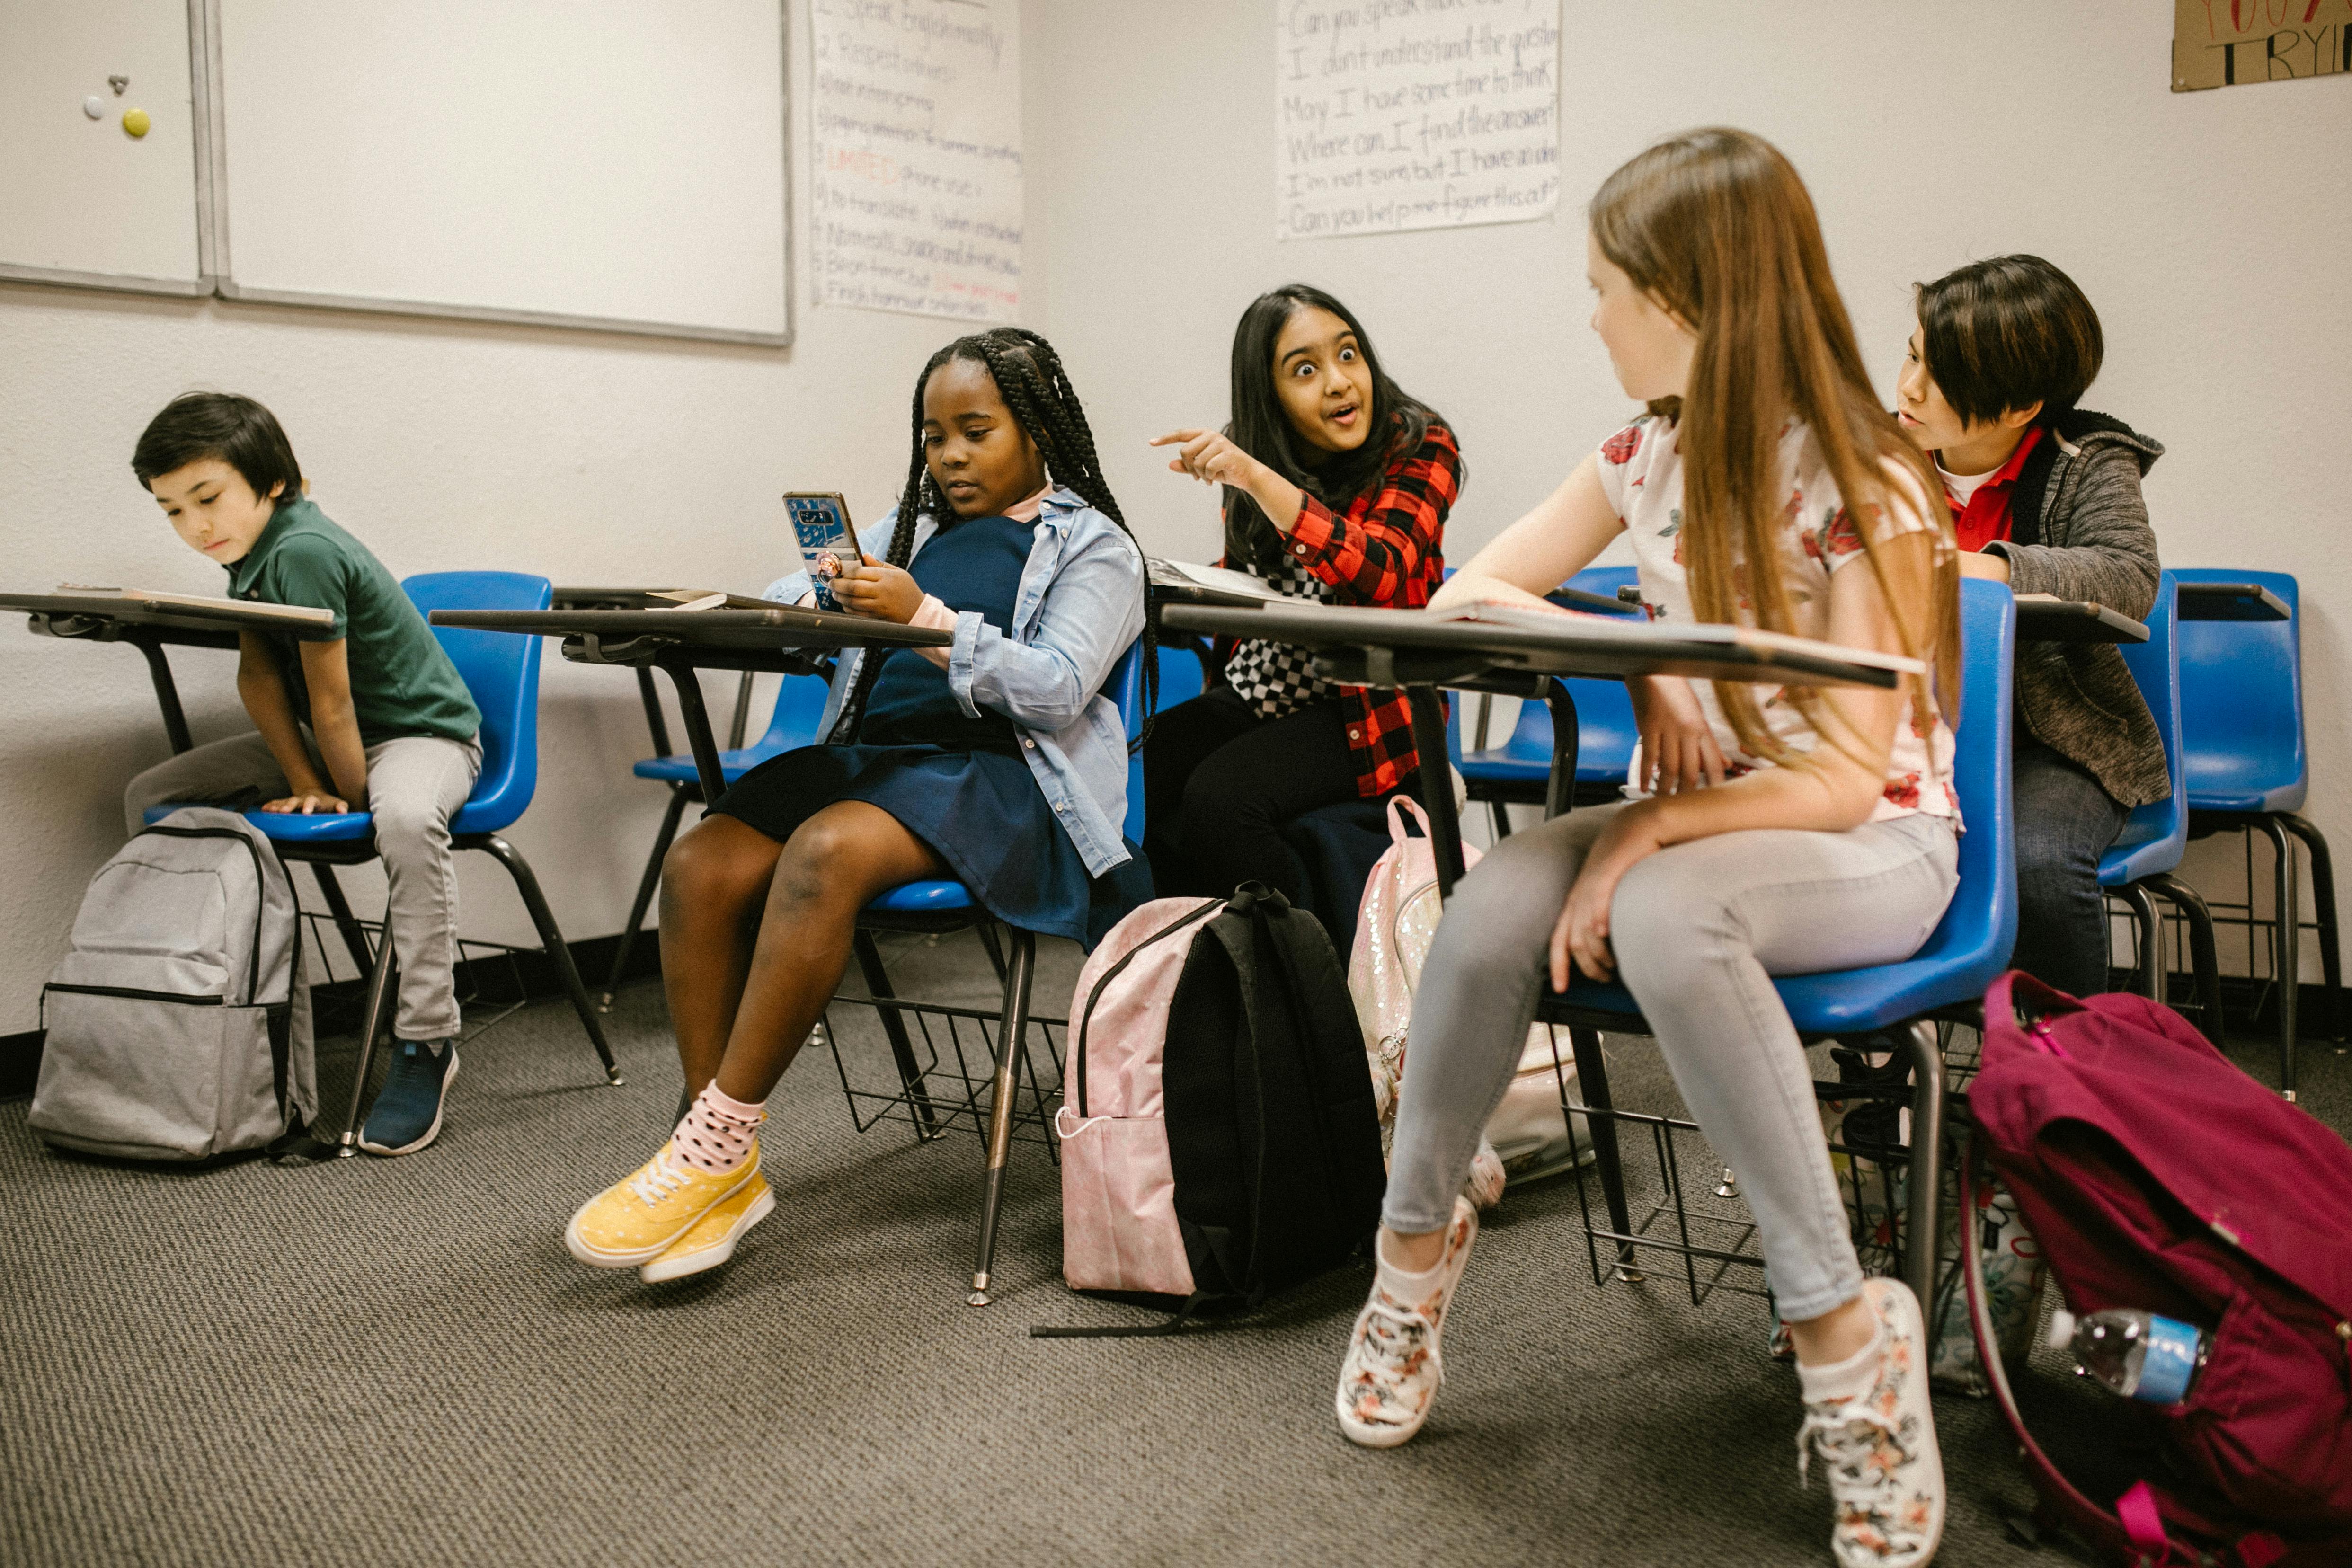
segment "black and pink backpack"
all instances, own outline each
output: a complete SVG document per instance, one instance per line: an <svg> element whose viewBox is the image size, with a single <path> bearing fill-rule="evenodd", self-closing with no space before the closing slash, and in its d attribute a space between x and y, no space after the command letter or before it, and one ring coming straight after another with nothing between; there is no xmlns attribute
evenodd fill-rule
<svg viewBox="0 0 2352 1568"><path fill-rule="evenodd" d="M2117 1563L2305 1568L2352 1563L2352 1150L2337 1134L2238 1070L2178 1013L2138 996L2105 995L2080 1001L2012 973L1988 990L1982 1069L1968 1092L1974 1124L1968 1164L1985 1158L2021 1207L2073 1312L2136 1307L2195 1324L2213 1335L2210 1358L2182 1404L2158 1408L2116 1402L2116 1418L2152 1422L2165 1462L2103 1509L2061 1473L2026 1429L1993 1343L1979 1266L1966 1267L1979 1354L2040 1496L2042 1522L2068 1530Z"/></svg>

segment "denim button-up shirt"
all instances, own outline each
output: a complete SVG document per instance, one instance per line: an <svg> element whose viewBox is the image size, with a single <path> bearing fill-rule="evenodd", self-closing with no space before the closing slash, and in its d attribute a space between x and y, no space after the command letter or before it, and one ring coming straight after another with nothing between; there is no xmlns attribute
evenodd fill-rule
<svg viewBox="0 0 2352 1568"><path fill-rule="evenodd" d="M1019 581L1009 633L1001 632L975 611L959 612L947 671L951 690L967 715L978 717L982 705L1010 718L1022 734L1021 754L1090 874L1098 876L1129 858L1123 839L1129 767L1126 730L1115 704L1101 689L1117 663L1143 629L1145 570L1141 553L1124 530L1066 487L1057 486L1043 500L1031 550ZM848 649L838 660L818 734L829 737L867 651ZM878 559L887 558L896 510L859 532L860 550ZM771 583L762 597L791 605L811 591L813 582L803 570ZM926 514L918 519L913 548L918 556L938 527Z"/></svg>

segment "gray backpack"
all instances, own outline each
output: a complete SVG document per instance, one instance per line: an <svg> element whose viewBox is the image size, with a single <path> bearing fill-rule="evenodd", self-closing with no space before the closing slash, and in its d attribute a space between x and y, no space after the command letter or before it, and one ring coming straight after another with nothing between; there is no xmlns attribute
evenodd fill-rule
<svg viewBox="0 0 2352 1568"><path fill-rule="evenodd" d="M236 812L186 807L133 837L92 879L72 929L72 948L54 968L43 992L44 1051L28 1124L48 1144L117 1157L187 1162L294 1142L317 1109L309 988L302 983L299 912L289 875L268 839Z"/></svg>

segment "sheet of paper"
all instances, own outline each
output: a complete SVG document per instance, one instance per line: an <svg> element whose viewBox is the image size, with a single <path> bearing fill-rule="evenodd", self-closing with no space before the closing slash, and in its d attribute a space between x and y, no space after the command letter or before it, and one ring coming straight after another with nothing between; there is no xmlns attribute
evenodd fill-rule
<svg viewBox="0 0 2352 1568"><path fill-rule="evenodd" d="M1154 559L1149 564L1155 580L1191 584L1259 600L1279 601L1284 598L1261 579L1235 570L1213 566Z"/></svg>
<svg viewBox="0 0 2352 1568"><path fill-rule="evenodd" d="M2170 88L2176 92L2301 78L2319 75L2352 73L2352 0L2176 0Z"/></svg>
<svg viewBox="0 0 2352 1568"><path fill-rule="evenodd" d="M1554 211L1559 191L1559 0L1295 0L1275 7L1276 229L1284 240L1529 220Z"/></svg>
<svg viewBox="0 0 2352 1568"><path fill-rule="evenodd" d="M1021 302L1024 209L1018 0L810 0L813 42L813 264L819 303L992 322L1013 322Z"/></svg>

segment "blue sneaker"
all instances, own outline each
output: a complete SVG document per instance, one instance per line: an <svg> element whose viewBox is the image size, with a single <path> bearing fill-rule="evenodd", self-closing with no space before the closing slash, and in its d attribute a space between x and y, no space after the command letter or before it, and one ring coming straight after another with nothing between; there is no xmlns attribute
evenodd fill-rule
<svg viewBox="0 0 2352 1568"><path fill-rule="evenodd" d="M425 1041L399 1040L389 1072L370 1110L360 1136L360 1146L373 1155L398 1155L417 1152L433 1143L442 1125L445 1094L458 1068L456 1040L444 1040L437 1054Z"/></svg>

